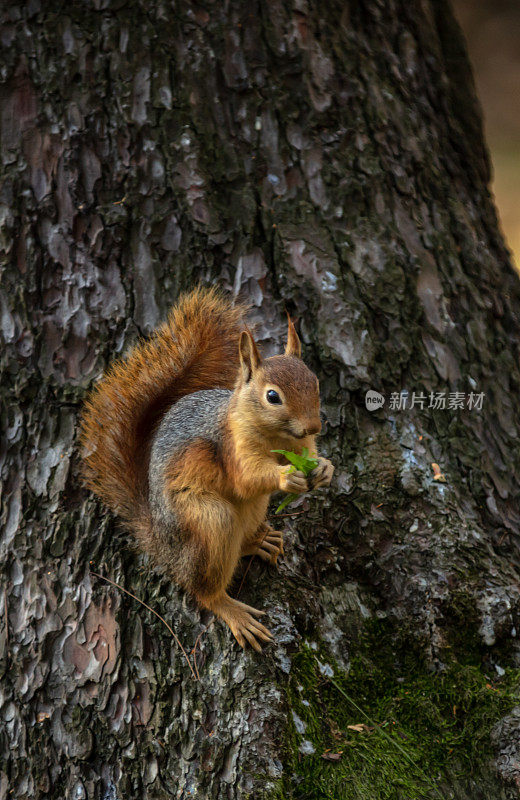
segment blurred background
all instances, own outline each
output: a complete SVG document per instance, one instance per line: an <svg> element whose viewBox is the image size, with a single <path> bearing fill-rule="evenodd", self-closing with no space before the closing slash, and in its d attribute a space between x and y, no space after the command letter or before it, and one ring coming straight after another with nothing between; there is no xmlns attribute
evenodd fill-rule
<svg viewBox="0 0 520 800"><path fill-rule="evenodd" d="M520 270L520 0L454 0L455 11L466 37L470 56L473 66L478 93L483 108L486 137L493 164L493 188L505 238L512 253L516 267Z"/></svg>

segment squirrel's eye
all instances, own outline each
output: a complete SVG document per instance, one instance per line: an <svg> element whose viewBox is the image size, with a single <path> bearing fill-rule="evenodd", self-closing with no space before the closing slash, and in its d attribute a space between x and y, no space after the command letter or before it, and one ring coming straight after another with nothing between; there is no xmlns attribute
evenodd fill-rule
<svg viewBox="0 0 520 800"><path fill-rule="evenodd" d="M266 394L266 398L269 403L274 404L281 404L282 402L281 398L277 392L273 390L269 390Z"/></svg>

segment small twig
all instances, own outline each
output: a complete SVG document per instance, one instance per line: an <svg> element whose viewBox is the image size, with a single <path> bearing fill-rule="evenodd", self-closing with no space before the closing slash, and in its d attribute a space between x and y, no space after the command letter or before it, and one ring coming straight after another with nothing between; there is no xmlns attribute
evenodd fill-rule
<svg viewBox="0 0 520 800"><path fill-rule="evenodd" d="M251 566L253 560L255 556L251 554L248 564L244 573L239 587L236 596L237 600L239 596L241 591L246 577L248 573Z"/></svg>
<svg viewBox="0 0 520 800"><path fill-rule="evenodd" d="M187 654L179 639L173 630L163 617L151 607L139 598L123 587L110 579L91 570L91 574L103 580L117 588L138 602L154 614L166 627L169 631L180 648L187 662L194 679L199 681L200 679L195 672Z"/></svg>
<svg viewBox="0 0 520 800"><path fill-rule="evenodd" d="M193 665L196 673L197 679L199 682L200 680L200 675L196 661L196 657L197 656L193 655ZM190 655L193 654L193 649L190 654Z"/></svg>
<svg viewBox="0 0 520 800"><path fill-rule="evenodd" d="M305 513L307 513L307 512L304 508L304 510L285 513L277 515L276 515L275 519L280 519L286 517L292 517L301 515Z"/></svg>

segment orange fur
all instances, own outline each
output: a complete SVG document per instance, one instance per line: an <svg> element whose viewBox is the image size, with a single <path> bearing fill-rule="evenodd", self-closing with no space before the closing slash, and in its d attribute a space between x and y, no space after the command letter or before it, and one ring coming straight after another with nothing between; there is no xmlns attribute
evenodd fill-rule
<svg viewBox="0 0 520 800"><path fill-rule="evenodd" d="M240 472L234 450L228 449L222 455L222 462L217 459L209 442L199 440L192 443L183 453L182 457L173 456L165 473L167 503L174 510L183 530L188 531L192 540L196 541L204 554L204 563L199 570L195 570L195 583L184 586L207 606L206 600L227 588L239 559L244 541L253 539L256 531L265 518L271 488L264 491L246 494L240 484ZM226 440L229 444L232 440L231 434Z"/></svg>
<svg viewBox="0 0 520 800"><path fill-rule="evenodd" d="M172 493L188 489L196 492L213 491L223 497L231 493L230 486L217 462L214 450L209 442L196 440L185 449L181 457L175 454L172 458L165 472L166 490Z"/></svg>
<svg viewBox="0 0 520 800"><path fill-rule="evenodd" d="M239 367L237 343L243 324L244 306L233 306L216 291L198 288L180 299L165 322L149 340L138 343L125 358L116 362L92 391L84 407L80 432L83 460L83 475L86 485L125 520L138 535L146 524L148 485L148 452L153 431L166 410L178 399L198 390L214 388L233 388Z"/></svg>
<svg viewBox="0 0 520 800"><path fill-rule="evenodd" d="M232 504L224 500L215 492L204 491L180 492L171 498L171 504L184 531L190 535L190 540L196 547L197 559L186 574L186 578L180 577L180 584L197 598L210 597L220 593L229 585L238 562L241 544L241 539L236 533L234 508Z"/></svg>

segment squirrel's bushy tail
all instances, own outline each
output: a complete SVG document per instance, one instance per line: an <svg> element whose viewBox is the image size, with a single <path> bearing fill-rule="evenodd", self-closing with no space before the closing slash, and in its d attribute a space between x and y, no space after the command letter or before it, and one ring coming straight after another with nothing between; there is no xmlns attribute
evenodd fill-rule
<svg viewBox="0 0 520 800"><path fill-rule="evenodd" d="M171 404L186 395L202 389L233 388L237 377L239 336L244 327L243 318L246 306L234 306L215 290L198 288L182 297L172 309L166 322L157 329L150 339L138 343L126 357L117 361L93 389L84 406L80 432L84 479L87 486L126 522L138 537L145 536L149 524L148 501L148 474L149 450L154 429Z"/></svg>

